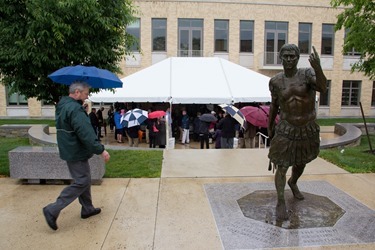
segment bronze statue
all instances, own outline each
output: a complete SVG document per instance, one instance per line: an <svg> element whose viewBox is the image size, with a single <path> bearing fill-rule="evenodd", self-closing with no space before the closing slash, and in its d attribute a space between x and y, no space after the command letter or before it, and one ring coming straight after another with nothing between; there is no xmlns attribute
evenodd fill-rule
<svg viewBox="0 0 375 250"><path fill-rule="evenodd" d="M275 181L277 196L276 216L277 220L288 220L288 215L285 202L284 193L286 181L286 174L289 166L292 166L292 173L290 178L288 184L292 191L295 198L302 200L304 197L299 190L297 185L297 181L302 174L307 163L318 157L320 143L319 126L316 122L316 114L315 107L316 91L325 92L326 88L327 80L322 70L319 57L313 46L313 52L309 57L309 61L312 68L298 69L297 66L300 55L298 47L293 44L284 44L280 50L279 55L283 65L284 71L277 74L270 80L269 87L272 98L270 109L270 117L268 127L271 144L268 157L276 168ZM275 117L280 110L280 122L275 126Z"/></svg>

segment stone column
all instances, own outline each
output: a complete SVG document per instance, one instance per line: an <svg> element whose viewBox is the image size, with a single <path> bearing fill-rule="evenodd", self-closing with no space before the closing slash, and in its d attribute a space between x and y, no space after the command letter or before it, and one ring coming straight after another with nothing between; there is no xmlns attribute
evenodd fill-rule
<svg viewBox="0 0 375 250"><path fill-rule="evenodd" d="M6 99L7 101L6 93L6 89L4 85L0 84L0 117L4 117L7 116L6 107L7 106Z"/></svg>

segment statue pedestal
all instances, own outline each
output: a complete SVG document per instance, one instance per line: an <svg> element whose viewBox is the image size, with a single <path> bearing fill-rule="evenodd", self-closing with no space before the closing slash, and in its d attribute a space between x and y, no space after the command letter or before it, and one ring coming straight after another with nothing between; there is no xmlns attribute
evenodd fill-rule
<svg viewBox="0 0 375 250"><path fill-rule="evenodd" d="M375 212L340 190L323 181L299 181L298 185L305 198L304 200L295 200L288 186L285 193L287 207L289 215L289 220L281 222L276 221L275 210L277 198L274 183L225 183L205 184L205 188L223 245L225 249L243 249L283 247L305 247L371 243L375 242Z"/></svg>

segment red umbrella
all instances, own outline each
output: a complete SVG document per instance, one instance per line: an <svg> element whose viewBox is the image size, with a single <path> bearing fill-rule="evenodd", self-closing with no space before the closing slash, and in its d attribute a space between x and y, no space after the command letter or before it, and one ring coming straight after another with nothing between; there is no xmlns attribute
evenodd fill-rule
<svg viewBox="0 0 375 250"><path fill-rule="evenodd" d="M154 111L149 113L148 116L149 119L153 119L165 116L166 114L166 112L161 110L157 110L159 111Z"/></svg>
<svg viewBox="0 0 375 250"><path fill-rule="evenodd" d="M269 113L270 107L268 106L262 106L256 107L250 106L246 106L240 109L240 110L245 117L246 121L247 121L255 126L266 127L268 127ZM277 115L275 121L276 119L276 124L279 120L279 116Z"/></svg>

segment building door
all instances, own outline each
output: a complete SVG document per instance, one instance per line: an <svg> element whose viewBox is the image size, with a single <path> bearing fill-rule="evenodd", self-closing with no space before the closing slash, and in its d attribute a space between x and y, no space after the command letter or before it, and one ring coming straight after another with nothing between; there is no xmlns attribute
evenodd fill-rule
<svg viewBox="0 0 375 250"><path fill-rule="evenodd" d="M278 57L278 53L280 49L283 45L287 43L288 25L286 22L266 22L265 37L266 35L265 42L265 65L277 65L281 64L281 60Z"/></svg>
<svg viewBox="0 0 375 250"><path fill-rule="evenodd" d="M178 57L199 57L203 56L203 20L199 19L179 19L179 38L178 45L179 43Z"/></svg>

